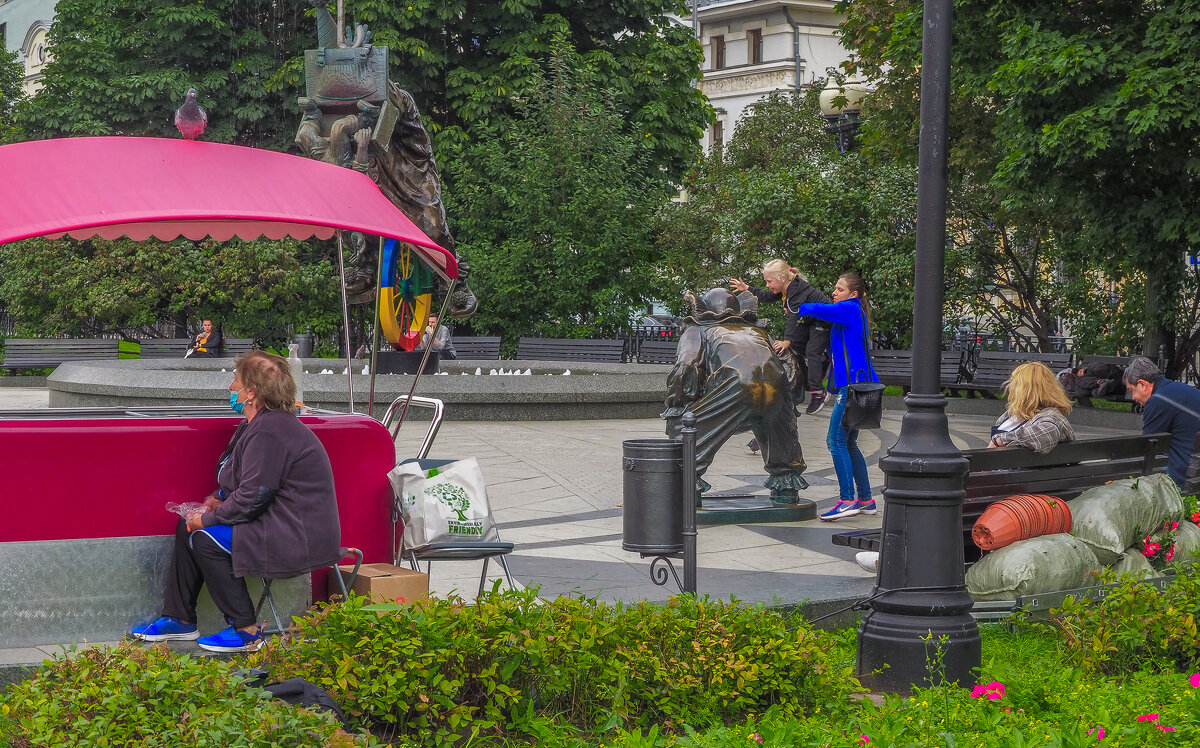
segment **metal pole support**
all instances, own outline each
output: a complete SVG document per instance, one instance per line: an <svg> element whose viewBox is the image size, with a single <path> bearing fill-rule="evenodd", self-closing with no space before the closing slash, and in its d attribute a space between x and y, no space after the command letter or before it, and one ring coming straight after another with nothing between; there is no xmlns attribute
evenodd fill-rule
<svg viewBox="0 0 1200 748"><path fill-rule="evenodd" d="M697 485L696 464L696 417L691 411L683 414L681 431L683 468L682 472L683 488L682 494L683 506L683 526L682 530L683 548L683 592L695 595L697 591L696 558L697 550L696 513L696 489Z"/></svg>

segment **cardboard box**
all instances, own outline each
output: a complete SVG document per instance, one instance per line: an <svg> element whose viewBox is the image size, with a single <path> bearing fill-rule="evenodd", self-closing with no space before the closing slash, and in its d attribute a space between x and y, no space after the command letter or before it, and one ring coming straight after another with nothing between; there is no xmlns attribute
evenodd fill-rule
<svg viewBox="0 0 1200 748"><path fill-rule="evenodd" d="M374 602L393 602L398 598L403 598L404 602L410 602L428 596L429 578L427 574L385 563L369 563L361 566L351 591L360 595L371 597ZM341 593L337 582L331 573L329 581L329 591L331 595ZM353 564L338 566L347 577L353 570Z"/></svg>

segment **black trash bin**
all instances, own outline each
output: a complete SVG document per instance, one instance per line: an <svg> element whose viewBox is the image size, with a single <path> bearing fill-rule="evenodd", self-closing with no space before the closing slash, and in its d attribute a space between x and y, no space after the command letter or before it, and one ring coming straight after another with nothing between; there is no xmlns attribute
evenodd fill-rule
<svg viewBox="0 0 1200 748"><path fill-rule="evenodd" d="M314 343L313 326L308 326L305 333L294 335L293 342L298 345L297 355L302 359L312 358Z"/></svg>
<svg viewBox="0 0 1200 748"><path fill-rule="evenodd" d="M623 441L623 550L646 554L662 555L683 552L682 442L669 439L636 439Z"/></svg>

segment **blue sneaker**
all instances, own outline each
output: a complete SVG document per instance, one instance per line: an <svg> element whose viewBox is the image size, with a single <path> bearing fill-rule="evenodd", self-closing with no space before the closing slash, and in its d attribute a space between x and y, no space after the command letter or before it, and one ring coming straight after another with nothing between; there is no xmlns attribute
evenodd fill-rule
<svg viewBox="0 0 1200 748"><path fill-rule="evenodd" d="M860 514L860 510L857 506L857 502L853 501L839 500L835 506L823 514L819 515L819 519L826 521L833 521L845 517L851 517Z"/></svg>
<svg viewBox="0 0 1200 748"><path fill-rule="evenodd" d="M197 643L203 649L214 652L228 652L257 651L265 641L260 627L254 635L246 633L232 627L229 627L216 634L200 638Z"/></svg>
<svg viewBox="0 0 1200 748"><path fill-rule="evenodd" d="M171 640L195 640L200 636L195 624L183 622L171 617L163 616L150 623L137 625L130 630L129 634L138 639L153 642Z"/></svg>
<svg viewBox="0 0 1200 748"><path fill-rule="evenodd" d="M858 509L858 513L864 515L873 515L877 513L877 509L875 501L872 499L866 500L868 501L856 500L854 503L855 508Z"/></svg>

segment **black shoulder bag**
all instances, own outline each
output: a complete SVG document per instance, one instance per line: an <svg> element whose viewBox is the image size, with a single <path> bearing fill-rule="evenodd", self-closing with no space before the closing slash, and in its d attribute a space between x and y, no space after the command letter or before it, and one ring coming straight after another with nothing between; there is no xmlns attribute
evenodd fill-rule
<svg viewBox="0 0 1200 748"><path fill-rule="evenodd" d="M843 354L848 377L859 378L854 375L861 375L865 381L853 381L848 384L847 400L842 417L842 425L849 431L881 428L882 399L885 386L881 383L871 382L867 372L860 369L852 373L850 369L848 353L845 349L845 336L843 335ZM868 368L873 372L866 340L867 328L865 313L863 313L863 334L864 350Z"/></svg>

